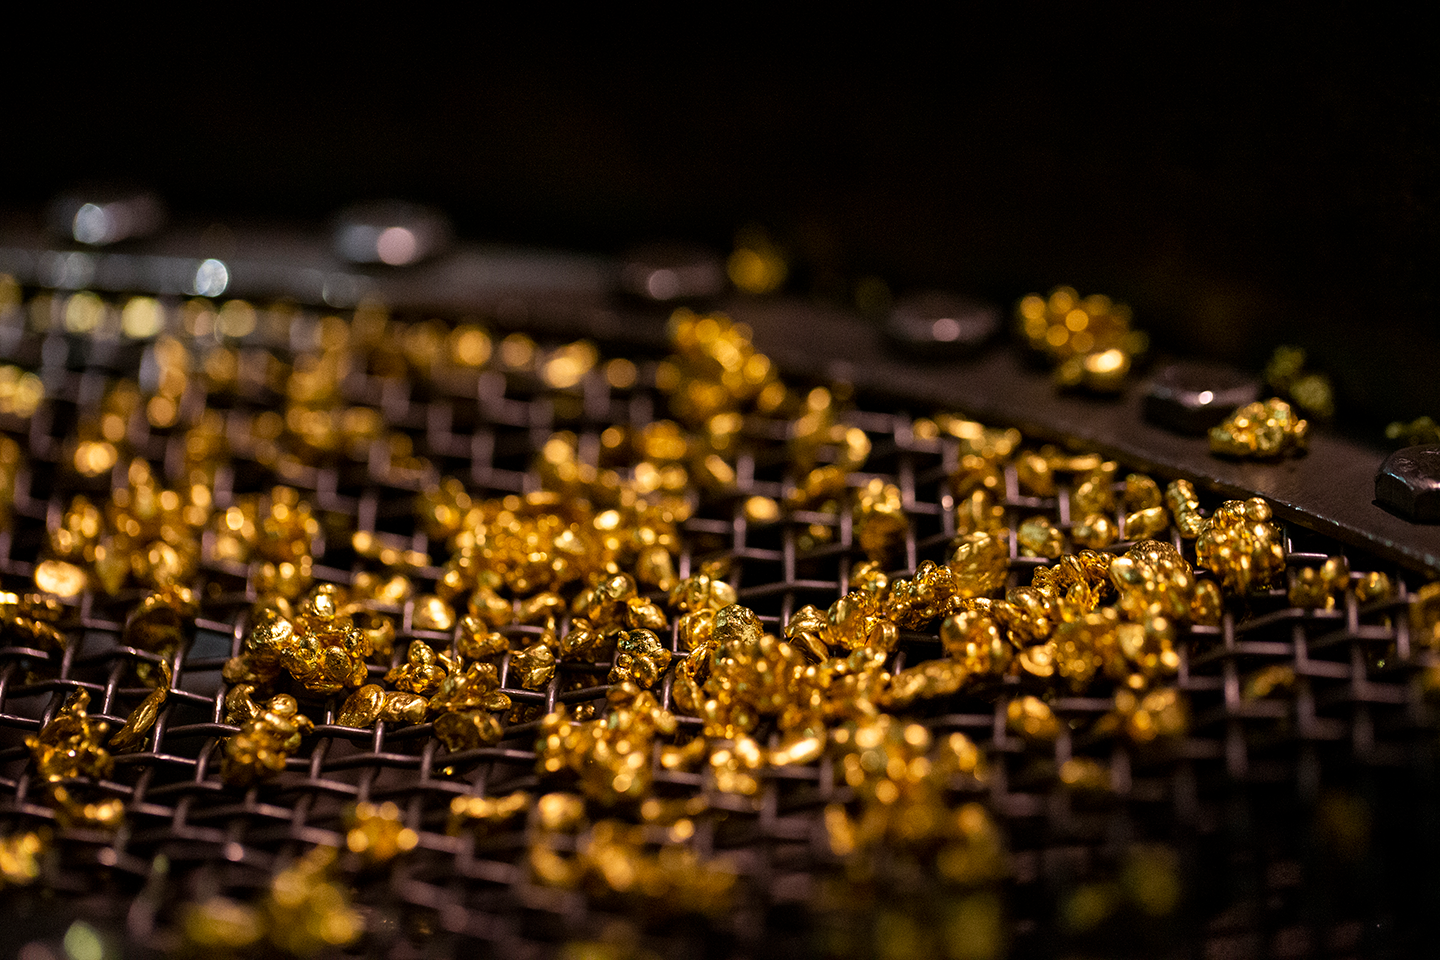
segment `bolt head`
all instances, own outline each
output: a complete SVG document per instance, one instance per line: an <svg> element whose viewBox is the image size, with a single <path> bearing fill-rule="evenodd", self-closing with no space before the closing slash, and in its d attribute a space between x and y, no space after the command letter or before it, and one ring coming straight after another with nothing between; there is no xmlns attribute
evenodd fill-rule
<svg viewBox="0 0 1440 960"><path fill-rule="evenodd" d="M125 241L153 236L165 223L166 211L160 197L152 191L121 185L92 185L55 197L47 211L48 227L61 237L89 247L101 247Z"/></svg>
<svg viewBox="0 0 1440 960"><path fill-rule="evenodd" d="M656 243L633 248L622 255L619 282L624 292L650 302L669 303L708 299L722 294L726 286L725 267L720 257L704 247L680 243Z"/></svg>
<svg viewBox="0 0 1440 960"><path fill-rule="evenodd" d="M335 218L332 234L332 248L340 258L353 264L403 267L418 263L442 253L449 245L451 238L450 222L443 213L430 207L399 201L377 201L352 205L342 210Z"/></svg>
<svg viewBox="0 0 1440 960"><path fill-rule="evenodd" d="M1259 399L1260 381L1241 371L1221 365L1195 362L1177 362L1166 366L1157 372L1147 384L1142 411L1146 419L1176 432L1200 435L1222 422L1235 409Z"/></svg>
<svg viewBox="0 0 1440 960"><path fill-rule="evenodd" d="M896 302L885 324L885 331L890 342L902 351L927 359L942 359L973 352L995 336L1001 325L1000 312L993 306L941 291L926 291L905 296Z"/></svg>
<svg viewBox="0 0 1440 960"><path fill-rule="evenodd" d="M1440 521L1440 445L1411 446L1394 452L1385 459L1376 475L1375 499L1383 506L1402 517L1415 522L1430 523Z"/></svg>

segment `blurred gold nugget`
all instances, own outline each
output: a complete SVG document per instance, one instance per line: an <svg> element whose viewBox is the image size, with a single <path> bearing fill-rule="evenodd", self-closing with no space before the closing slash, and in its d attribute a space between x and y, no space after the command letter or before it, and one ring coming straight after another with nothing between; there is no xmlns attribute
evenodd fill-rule
<svg viewBox="0 0 1440 960"><path fill-rule="evenodd" d="M379 804L368 802L357 803L347 818L349 827L346 837L346 847L353 853L361 855L370 864L381 864L415 848L420 836L403 823L399 807L394 802L386 801Z"/></svg>
<svg viewBox="0 0 1440 960"><path fill-rule="evenodd" d="M1145 335L1131 328L1132 315L1129 308L1097 293L1082 299L1072 287L1057 287L1047 298L1032 293L1021 300L1016 309L1019 332L1032 350L1043 356L1053 365L1055 381L1063 387L1081 387L1098 392L1111 393L1121 389L1137 354L1144 352L1149 342Z"/></svg>

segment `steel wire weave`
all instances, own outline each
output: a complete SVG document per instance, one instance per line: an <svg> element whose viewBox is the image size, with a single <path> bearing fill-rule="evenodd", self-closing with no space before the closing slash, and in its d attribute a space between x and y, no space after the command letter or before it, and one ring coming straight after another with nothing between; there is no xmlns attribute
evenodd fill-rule
<svg viewBox="0 0 1440 960"><path fill-rule="evenodd" d="M1004 827L1011 867L1004 892L1012 952L1045 955L1066 935L1057 914L1074 884L1116 875L1129 844L1160 841L1179 851L1187 906L1170 938L1137 927L1105 942L1109 951L1202 956L1353 956L1386 947L1406 926L1391 866L1432 847L1437 817L1428 812L1436 730L1418 680L1431 655L1412 646L1406 614L1413 578L1385 567L1398 588L1393 599L1364 606L1350 588L1333 611L1291 608L1281 588L1228 607L1222 625L1183 631L1177 685L1189 698L1192 723L1184 740L1145 748L1062 735L1042 752L1006 728L1007 686L995 700L962 697L920 713L934 732L964 731L992 758L993 775L977 795ZM536 884L525 865L523 824L486 836L445 830L451 798L545 789L536 776L534 742L541 711L602 698L607 664L563 664L543 692L520 689L501 666L501 689L536 717L508 727L500 745L448 755L426 725L377 724L372 732L335 726L336 698L279 779L240 790L221 783L218 748L238 728L223 723L221 665L238 653L254 591L244 566L207 559L193 642L175 659L173 689L144 751L120 756L101 791L124 801L125 823L118 831L60 830L42 884L68 904L112 923L139 952L172 948L176 902L218 894L254 900L277 870L314 844L345 845L345 809L359 800L395 800L420 843L385 869L358 878L358 900L372 912L364 952L425 956L479 948L510 957L549 955L562 943L599 936L616 923L636 923L625 904ZM538 490L532 458L556 429L575 431L582 453L612 424L642 427L665 413L643 358L636 387L616 390L595 369L573 388L547 388L532 371L490 369L444 384L351 374L342 382L343 402L378 407L387 426L408 432L426 469L392 469L382 450L361 451L275 476L238 429L213 493L217 510L281 481L316 505L324 528L393 534L432 558L416 584L435 579L444 553L413 522L416 493L440 476L456 476L479 495ZM819 906L825 878L840 871L818 814L849 792L828 758L815 765L766 769L756 798L722 794L701 774L654 768L657 794L708 793L711 811L697 820L696 850L730 855L740 871L742 896L731 915L709 922L639 924L641 943L658 952L698 955L835 953L834 933L865 923ZM858 554L848 513L792 512L773 525L748 522L742 503L751 494L780 498L796 480L786 459L782 423L748 423L732 496L697 496L677 559L682 578L708 559L729 559L730 581L773 633L805 602L823 607L846 592ZM65 650L0 648L0 814L9 830L52 824L22 739L40 729L76 688L92 692L92 712L117 728L147 692L132 667L157 655L119 644L126 612L142 595L137 589L113 597L87 591L64 611ZM87 480L65 466L75 425L93 418L109 377L134 371L144 344L106 352L64 332L10 331L10 353L40 370L47 396L33 417L0 416L0 427L27 450L8 528L0 532L0 588L24 592L56 514L79 492L104 496L112 478ZM909 412L872 400L845 415L873 438L874 452L852 486L878 475L899 486L909 521L899 573L940 555L957 531L948 479L957 469L956 441L916 437ZM159 431L137 416L125 440L163 474L180 463L183 432L208 405L233 412L264 408L267 395L210 398L192 377L174 428ZM1370 809L1368 854L1334 869L1312 842L1334 796L1357 797ZM1002 496L1011 533L1011 585L1026 583L1037 560L1015 554L1020 520L1042 513L1069 529L1067 488L1050 498L1024 496L1010 467ZM344 538L323 538L315 547L315 580L347 584L364 565ZM1058 780L1057 767L1073 755L1098 756L1110 769L1110 790L1081 795ZM1287 531L1290 572L1343 552L1318 534ZM1294 684L1277 697L1246 697L1246 679L1277 663L1294 669ZM412 638L446 646L451 636L414 629L410 604L394 608L397 663ZM1113 706L1108 698L1061 697L1051 703L1060 718L1094 718ZM894 664L939 655L935 636L905 634ZM814 524L833 529L832 542L806 548L801 535ZM1352 555L1355 572L1377 568Z"/></svg>

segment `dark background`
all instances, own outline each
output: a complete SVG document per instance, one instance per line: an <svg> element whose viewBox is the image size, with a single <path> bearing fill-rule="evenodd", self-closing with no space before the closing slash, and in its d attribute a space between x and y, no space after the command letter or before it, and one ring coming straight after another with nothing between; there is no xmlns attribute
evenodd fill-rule
<svg viewBox="0 0 1440 960"><path fill-rule="evenodd" d="M545 243L606 252L663 236L699 240L726 250L736 227L758 221L791 250L798 263L798 292L843 299L860 275L881 275L898 291L925 285L967 290L1004 301L1063 282L1128 301L1163 349L1221 355L1258 368L1275 343L1300 343L1339 382L1342 409L1357 423L1440 411L1436 286L1440 81L1422 24L1345 4L1252 10L1238 5L1184 15L1120 5L1093 12L1022 4L1001 16L913 17L792 8L785 16L736 8L701 16L665 9L621 23L548 9L528 22L474 25L433 17L319 24L276 19L234 24L220 17L94 24L82 18L12 35L4 69L8 100L0 207L35 211L55 192L85 178L125 178L156 186L179 217L254 217L316 223L346 201L391 195L439 204L470 239Z"/></svg>

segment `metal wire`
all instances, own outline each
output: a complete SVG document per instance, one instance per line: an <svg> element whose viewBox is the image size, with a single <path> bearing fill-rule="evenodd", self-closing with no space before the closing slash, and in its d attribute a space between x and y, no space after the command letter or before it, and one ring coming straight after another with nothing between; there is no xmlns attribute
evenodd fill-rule
<svg viewBox="0 0 1440 960"><path fill-rule="evenodd" d="M1361 954L1397 942L1403 911L1390 889L1337 878L1313 841L1334 790L1369 803L1371 851L1349 865L1362 877L1384 873L1437 818L1398 829L1390 819L1418 815L1434 766L1434 725L1418 679L1430 656L1412 649L1406 613L1410 586L1404 571L1389 569L1399 594L1390 601L1362 605L1350 588L1333 611L1295 609L1277 589L1182 635L1178 684L1191 701L1192 730L1182 742L1140 748L1065 732L1043 753L1006 729L1007 685L996 698L960 697L922 716L935 732L964 731L992 757L992 775L980 797L1005 826L1012 872L1005 895L1014 951L1046 954L1056 942L1089 943L1056 919L1075 884L1119 875L1125 850L1137 842L1164 842L1180 852L1189 905L1176 930L1156 941L1141 924L1105 949L1204 956ZM637 922L624 904L535 884L524 862L524 827L480 837L445 830L451 798L538 788L533 746L539 715L557 704L601 699L608 664L563 664L544 691L521 690L501 667L501 688L532 717L509 726L499 746L447 755L426 725L379 724L364 733L334 724L335 699L279 779L239 791L219 780L219 744L238 729L223 722L222 664L238 652L254 590L243 566L206 558L201 613L146 751L120 756L101 791L125 802L125 825L116 833L62 830L43 882L66 903L112 922L138 951L173 949L176 902L218 894L253 900L277 869L314 844L344 845L346 807L360 800L395 800L419 845L383 872L361 877L357 897L371 914L366 952L435 956L479 944L508 956L546 955L562 943ZM415 494L447 474L486 494L537 490L532 458L555 430L572 430L592 457L607 426L649 424L664 408L643 365L639 387L616 390L595 370L573 389L546 389L531 372L491 370L437 385L354 373L342 382L345 402L378 407L388 427L406 430L429 469L396 469L378 446L276 476L235 428L233 462L217 475L215 507L284 481L316 505L326 530L369 530L402 536L437 563L445 559L412 520ZM704 955L836 952L823 934L853 922L823 908L826 878L839 870L818 814L850 793L829 764L765 770L756 798L717 793L701 774L670 772L656 762L656 791L676 796L706 790L712 810L698 821L697 850L731 854L743 877L740 906L714 925L639 924L644 945L661 953ZM849 514L796 512L775 525L750 523L742 506L751 494L780 498L795 481L776 425L758 421L747 426L733 496L697 497L678 552L681 577L707 559L726 558L740 598L776 631L801 604L826 605L846 592L857 555ZM120 644L125 614L141 593L86 593L66 607L64 652L0 646L0 815L9 830L51 823L22 740L48 722L75 688L92 692L92 713L118 727L147 692L132 668L158 656ZM39 363L47 398L31 419L0 415L0 427L27 448L9 526L0 533L0 588L26 590L47 532L75 493L105 494L109 479L87 480L65 466L75 425L96 419L108 376L84 343L52 331L15 340L17 356L70 358L70 365ZM956 441L918 437L906 412L861 407L847 416L875 442L860 483L875 475L899 486L909 520L901 573L940 555L955 532L955 505L947 481L959 462ZM174 428L159 431L137 416L125 441L175 481L185 431L211 402L234 421L270 402L261 391L212 399L193 377ZM1025 517L1044 513L1068 528L1068 489L1046 499L1023 495L1012 467L1006 472L1003 502L1012 534ZM315 579L348 585L365 564L343 539L317 543ZM1059 765L1080 754L1106 761L1112 789L1080 794L1057 779ZM1342 552L1321 537L1294 529L1288 542L1291 571ZM1246 681L1274 664L1294 669L1294 683L1278 697L1247 697ZM394 608L397 659L412 638L448 645L451 636L415 629L411 602ZM1111 709L1111 699L1073 696L1052 702L1061 719L1091 719ZM905 635L896 666L939 654L935 637ZM1039 561L1012 554L1011 584L1025 583ZM806 545L812 525L834 532L829 542ZM440 574L434 565L416 575L420 587Z"/></svg>

